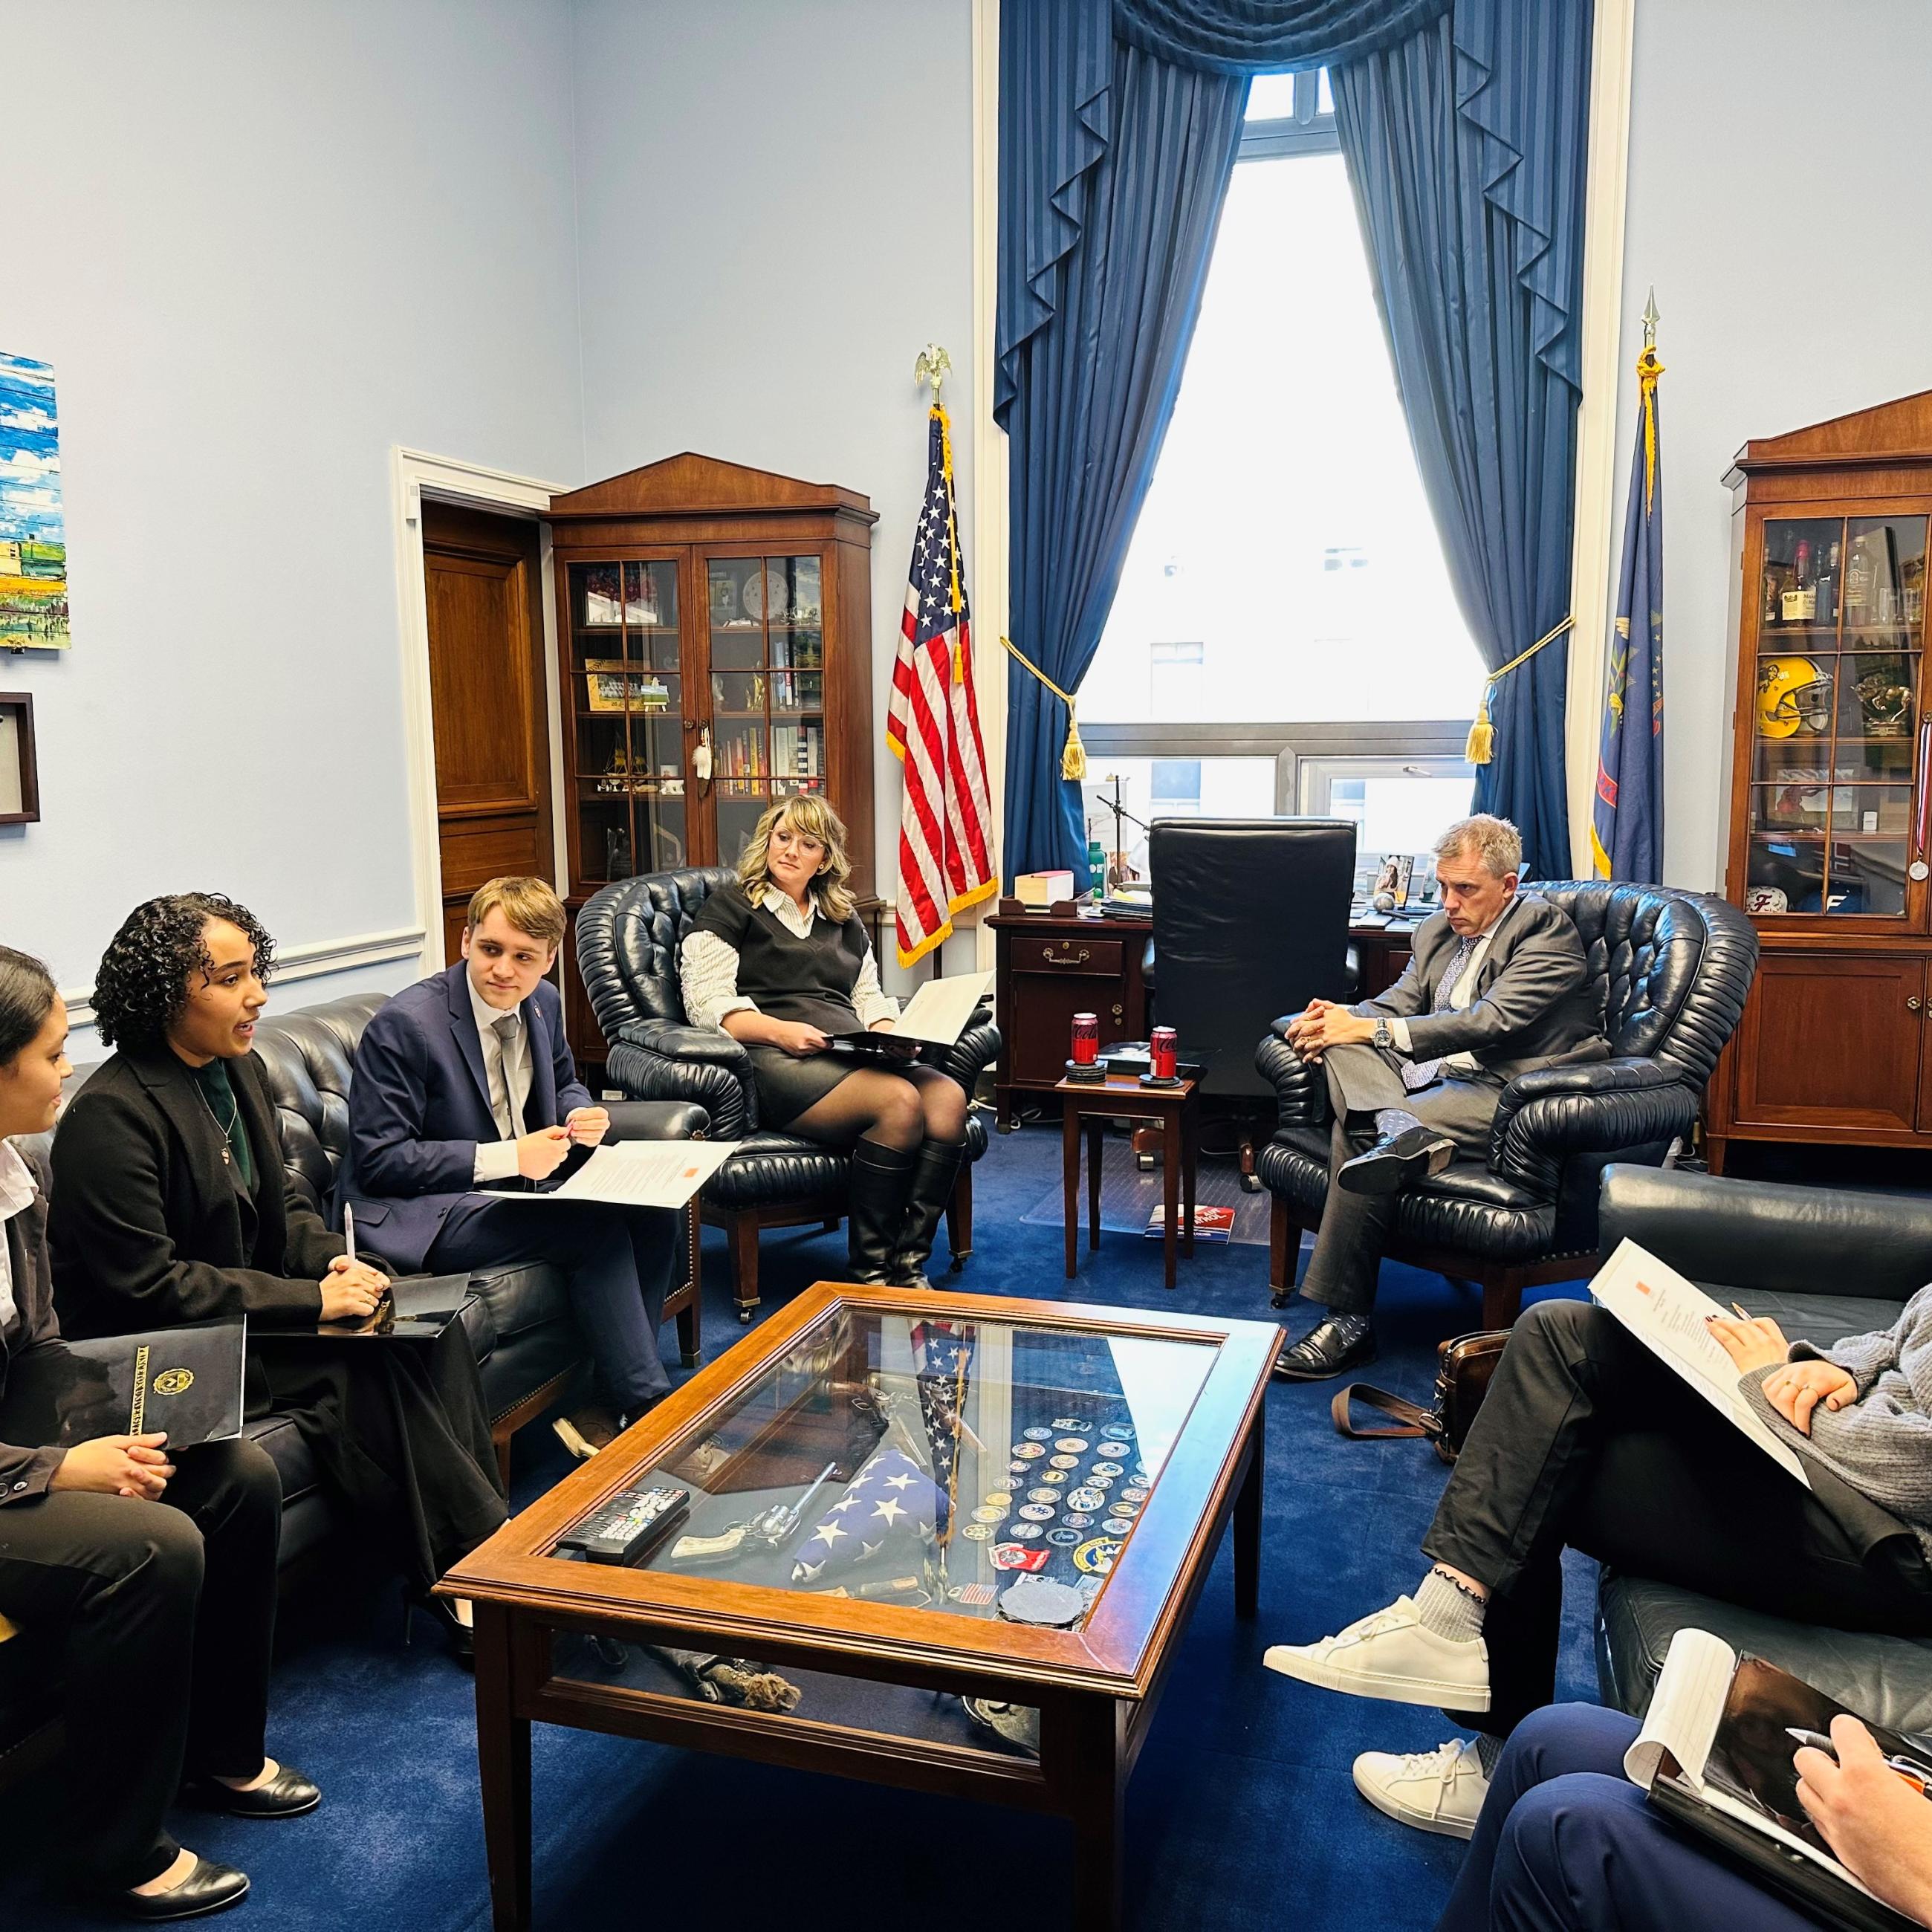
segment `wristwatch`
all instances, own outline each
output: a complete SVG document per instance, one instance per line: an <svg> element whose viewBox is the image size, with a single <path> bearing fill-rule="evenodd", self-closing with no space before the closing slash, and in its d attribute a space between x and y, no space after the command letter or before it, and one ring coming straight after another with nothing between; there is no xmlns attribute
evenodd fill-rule
<svg viewBox="0 0 1932 1932"><path fill-rule="evenodd" d="M1395 1042L1390 1024L1387 1019L1378 1018L1375 1023L1373 1035L1373 1044L1378 1048L1384 1050L1392 1049Z"/></svg>

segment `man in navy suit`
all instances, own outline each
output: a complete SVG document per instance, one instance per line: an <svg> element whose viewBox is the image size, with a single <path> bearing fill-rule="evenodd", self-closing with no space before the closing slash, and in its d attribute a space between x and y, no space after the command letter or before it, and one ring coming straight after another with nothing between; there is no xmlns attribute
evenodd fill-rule
<svg viewBox="0 0 1932 1932"><path fill-rule="evenodd" d="M656 1339L676 1244L677 1217L668 1210L571 1203L536 1210L478 1191L530 1191L556 1174L576 1149L594 1147L608 1130L608 1116L579 1081L564 1034L560 994L548 979L565 931L565 909L545 880L505 877L487 882L471 899L460 961L394 997L371 1020L359 1042L350 1100L350 1172L342 1192L353 1207L358 1234L396 1270L455 1273L532 1260L551 1262L568 1274L574 1311L596 1360L598 1401L555 1425L574 1454L592 1454L670 1390Z"/></svg>

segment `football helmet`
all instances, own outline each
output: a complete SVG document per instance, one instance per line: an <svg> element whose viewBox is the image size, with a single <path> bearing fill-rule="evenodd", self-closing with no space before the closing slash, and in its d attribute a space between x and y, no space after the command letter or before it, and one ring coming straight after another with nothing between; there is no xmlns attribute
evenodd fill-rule
<svg viewBox="0 0 1932 1932"><path fill-rule="evenodd" d="M1833 691L1832 676L1809 658L1773 657L1760 661L1758 677L1757 714L1759 736L1768 739L1787 739L1802 731L1814 735L1828 733L1831 725Z"/></svg>

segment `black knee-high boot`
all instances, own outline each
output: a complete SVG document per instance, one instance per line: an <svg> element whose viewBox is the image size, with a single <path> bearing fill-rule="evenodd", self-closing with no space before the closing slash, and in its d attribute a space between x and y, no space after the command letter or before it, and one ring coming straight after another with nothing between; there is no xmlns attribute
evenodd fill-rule
<svg viewBox="0 0 1932 1932"><path fill-rule="evenodd" d="M885 1282L897 1247L916 1156L912 1152L862 1138L856 1144L850 1156L848 1210L850 1279L861 1284Z"/></svg>
<svg viewBox="0 0 1932 1932"><path fill-rule="evenodd" d="M924 1267L932 1251L940 1220L950 1200L965 1154L964 1143L928 1139L920 1148L889 1280L896 1285L928 1289L931 1286Z"/></svg>

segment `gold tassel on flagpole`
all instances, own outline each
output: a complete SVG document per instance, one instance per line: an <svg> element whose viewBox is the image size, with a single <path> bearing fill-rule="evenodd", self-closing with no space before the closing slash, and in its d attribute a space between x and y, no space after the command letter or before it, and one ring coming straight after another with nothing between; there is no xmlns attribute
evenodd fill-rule
<svg viewBox="0 0 1932 1932"><path fill-rule="evenodd" d="M1046 688L1066 704L1069 714L1068 731L1063 749L1060 768L1063 778L1070 782L1081 782L1088 773L1087 755L1078 731L1075 698L1034 664L1010 639L1002 634L1000 641L1006 651Z"/></svg>
<svg viewBox="0 0 1932 1932"><path fill-rule="evenodd" d="M1466 761L1478 766L1492 763L1496 732L1490 715L1492 694L1497 682L1571 628L1574 620L1568 616L1528 648L1486 676L1478 712L1466 740L1465 754Z"/></svg>

